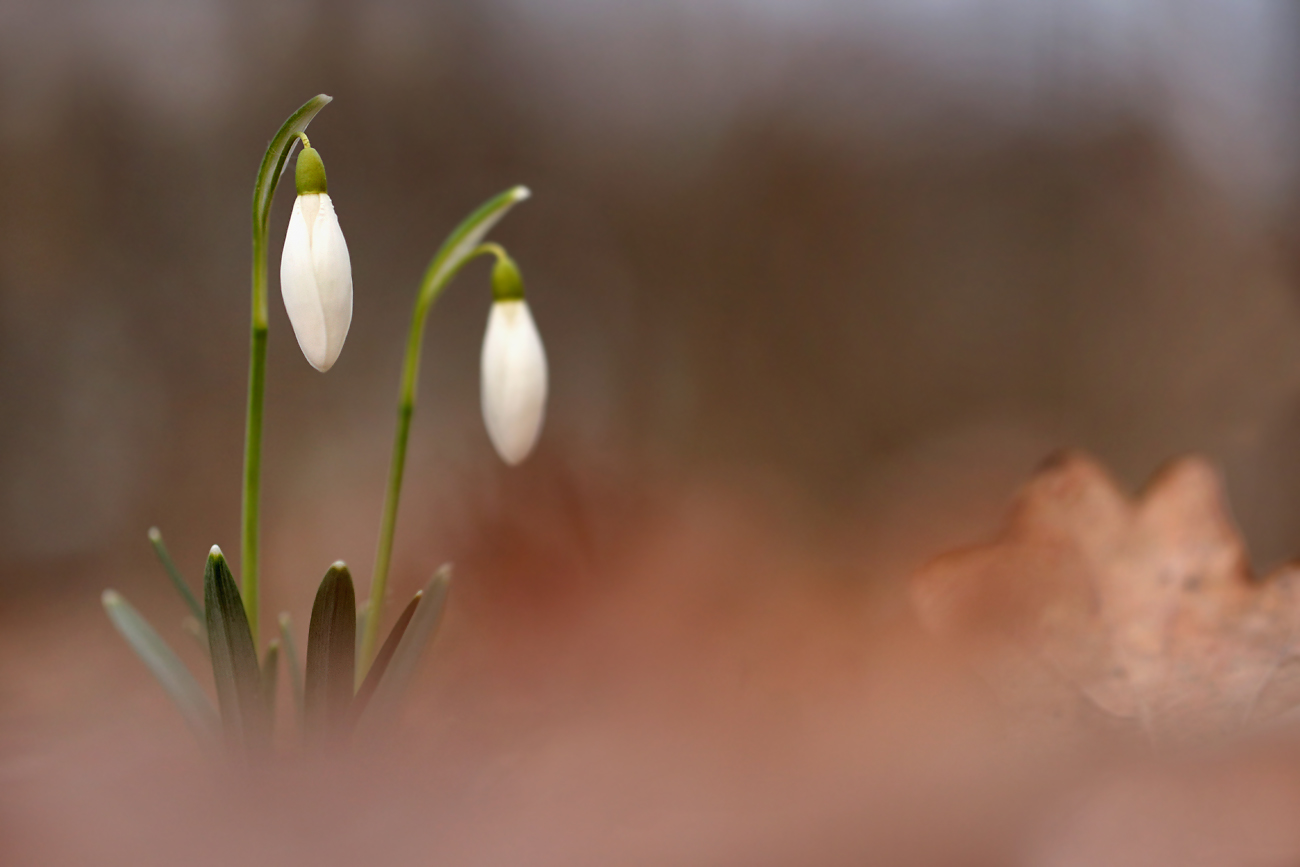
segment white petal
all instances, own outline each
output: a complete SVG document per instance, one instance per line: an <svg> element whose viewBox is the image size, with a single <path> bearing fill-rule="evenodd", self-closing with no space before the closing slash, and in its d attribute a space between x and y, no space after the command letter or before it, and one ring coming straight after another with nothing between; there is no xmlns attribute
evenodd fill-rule
<svg viewBox="0 0 1300 867"><path fill-rule="evenodd" d="M332 366L339 356L349 330L352 314L353 286L348 249L330 198L327 194L319 194L319 207L311 235L313 260L320 306L322 310L326 333L326 351L323 365L316 365L322 372Z"/></svg>
<svg viewBox="0 0 1300 867"><path fill-rule="evenodd" d="M300 346L309 363L322 372L329 370L338 358L350 326L352 307L352 280L348 252L330 197L326 194L308 194L296 198L281 262L281 286L286 308Z"/></svg>
<svg viewBox="0 0 1300 867"><path fill-rule="evenodd" d="M313 233L322 196L318 194L310 194L296 197L296 203L301 205L304 222L307 228L309 242L314 242Z"/></svg>
<svg viewBox="0 0 1300 867"><path fill-rule="evenodd" d="M483 415L490 438L499 455L507 464L516 465L524 460L532 450L540 434L547 394L547 366L544 348L526 302L522 300L495 302L491 310L482 351L481 390Z"/></svg>
<svg viewBox="0 0 1300 867"><path fill-rule="evenodd" d="M328 340L325 321L320 302L312 256L310 231L304 217L304 197L296 198L291 217L282 254L280 274L281 288L285 306L299 344L308 361L319 370L327 357Z"/></svg>

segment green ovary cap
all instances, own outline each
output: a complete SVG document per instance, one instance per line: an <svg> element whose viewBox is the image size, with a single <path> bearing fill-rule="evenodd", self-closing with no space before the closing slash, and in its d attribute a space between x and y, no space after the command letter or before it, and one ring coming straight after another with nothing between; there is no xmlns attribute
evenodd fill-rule
<svg viewBox="0 0 1300 867"><path fill-rule="evenodd" d="M312 147L303 147L297 159L295 175L297 194L301 195L327 193L327 183L325 169L319 153Z"/></svg>
<svg viewBox="0 0 1300 867"><path fill-rule="evenodd" d="M524 289L521 275L513 260L502 252L498 256L492 272L493 301L503 301L522 300L524 296Z"/></svg>

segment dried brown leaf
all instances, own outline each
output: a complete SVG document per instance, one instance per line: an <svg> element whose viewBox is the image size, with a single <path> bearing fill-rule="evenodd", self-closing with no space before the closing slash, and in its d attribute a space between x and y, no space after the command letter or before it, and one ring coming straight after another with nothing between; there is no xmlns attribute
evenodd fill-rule
<svg viewBox="0 0 1300 867"><path fill-rule="evenodd" d="M1006 706L1030 713L1047 703L1054 717L1072 725L1093 727L1095 710L1068 697L1079 693L1113 720L1134 722L1155 738L1180 738L1226 732L1300 704L1300 568L1288 565L1262 581L1252 578L1243 542L1228 514L1219 477L1205 460L1190 457L1167 466L1136 499L1127 497L1099 464L1083 454L1065 453L1046 465L1019 494L1002 535L994 542L944 556L914 575L912 585L913 606L927 630L969 651ZM1007 673L1006 658L1029 657L1053 674L1048 678Z"/></svg>

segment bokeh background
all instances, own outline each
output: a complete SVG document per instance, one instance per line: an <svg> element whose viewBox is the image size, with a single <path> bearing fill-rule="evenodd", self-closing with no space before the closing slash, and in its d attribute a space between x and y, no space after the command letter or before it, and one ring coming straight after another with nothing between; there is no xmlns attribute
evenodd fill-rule
<svg viewBox="0 0 1300 867"><path fill-rule="evenodd" d="M324 152L356 266L356 323L338 372L319 378L298 358L281 308L273 313L266 512L268 536L296 515L350 549L374 534L369 525L351 533L350 496L377 511L407 311L424 264L450 225L488 194L521 181L537 196L500 230L524 267L553 360L555 388L543 454L645 456L694 474L769 473L810 504L840 510L887 497L893 470L931 449L1040 455L1054 444L1088 447L1134 484L1174 452L1203 449L1225 464L1246 530L1270 558L1292 550L1300 533L1295 389L1300 371L1291 235L1295 198L1296 26L1288 4L980 0L917 3L753 2L166 2L6 3L0 21L0 294L3 298L3 553L8 583L27 571L139 552L141 527L161 522L183 550L234 544L246 345L249 189L265 141L289 108L318 91L337 98L313 129ZM475 360L485 307L484 274L470 272L439 309L431 330L410 493L418 501L491 457L477 426ZM273 225L287 222L288 195L279 197Z"/></svg>
<svg viewBox="0 0 1300 867"><path fill-rule="evenodd" d="M643 531L678 552L659 564L706 583L754 566L840 593L888 597L924 558L991 533L1013 488L1058 446L1089 449L1134 487L1171 456L1200 450L1223 467L1234 510L1261 567L1300 551L1299 19L1284 0L695 0L300 0L6 0L0 7L0 592L11 646L59 674L10 663L0 700L12 764L90 726L85 716L122 703L59 639L72 631L148 705L152 688L97 613L98 590L111 582L184 642L143 535L155 523L194 578L209 544L236 554L246 358L251 185L266 141L289 111L318 91L336 98L311 126L352 255L356 292L353 326L340 363L321 377L298 354L274 279L291 197L282 189L272 214L272 311L263 512L267 607L305 619L313 586L331 560L345 558L368 587L407 317L421 271L446 232L484 198L518 182L535 192L495 233L521 265L551 362L552 401L539 453L517 474L499 468L478 419L477 355L487 311L487 266L471 266L435 310L429 329L393 581L405 596L444 558L469 566L454 628L508 657L520 618L556 622L541 644L581 658L592 644L563 645L577 600L607 592ZM667 604L637 653L686 646L717 627L709 617L677 622Z"/></svg>

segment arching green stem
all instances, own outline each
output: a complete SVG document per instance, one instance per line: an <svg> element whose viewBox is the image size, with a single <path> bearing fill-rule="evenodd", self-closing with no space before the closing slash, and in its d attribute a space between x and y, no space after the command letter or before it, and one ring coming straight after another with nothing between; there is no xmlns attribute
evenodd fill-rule
<svg viewBox="0 0 1300 867"><path fill-rule="evenodd" d="M255 186L252 211L252 298L250 354L242 500L241 545L242 599L255 645L258 637L259 585L259 524L260 480L268 321L267 235L271 201L296 139L321 109L333 99L329 96L321 94L308 101L287 119L268 146L259 170Z"/></svg>
<svg viewBox="0 0 1300 867"><path fill-rule="evenodd" d="M420 284L409 331L400 384L395 436L382 515L379 540L361 646L361 663L356 670L356 681L360 683L374 658L382 618L411 422L415 405L423 336L428 315L433 305L463 266L477 256L487 253L502 256L503 252L495 245L481 244L483 238L513 205L528 197L529 191L523 187L515 187L491 199L466 219L449 236L430 263Z"/></svg>

